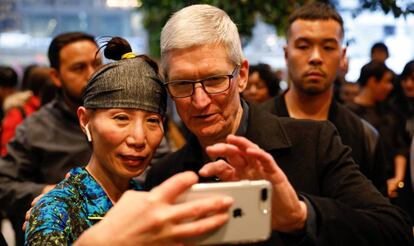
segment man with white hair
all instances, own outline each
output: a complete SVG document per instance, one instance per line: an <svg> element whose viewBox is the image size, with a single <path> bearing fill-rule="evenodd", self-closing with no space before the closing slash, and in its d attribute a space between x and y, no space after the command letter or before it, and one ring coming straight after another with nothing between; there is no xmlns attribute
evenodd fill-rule
<svg viewBox="0 0 414 246"><path fill-rule="evenodd" d="M297 243L324 245L351 245L408 245L412 239L407 218L388 202L359 171L351 157L349 148L343 145L334 127L327 122L302 121L278 117L257 109L240 99L240 94L246 86L249 65L242 53L239 35L236 26L224 11L208 5L194 5L182 9L173 15L164 27L161 36L161 61L165 74L167 88L175 103L177 111L186 126L194 135L183 148L160 161L150 171L146 181L147 188L153 187L174 174L188 170L196 172L206 181L222 180L227 181L246 179L268 179L273 185L272 227L274 232L270 241L264 243L273 245Z"/></svg>
<svg viewBox="0 0 414 246"><path fill-rule="evenodd" d="M150 171L146 181L147 188L153 187L174 174L188 170L197 172L205 181L253 179L268 179L273 185L272 208L272 238L259 245L412 245L412 236L407 217L389 203L360 172L350 156L350 149L343 145L334 127L328 122L298 120L278 117L249 105L240 99L239 93L245 88L248 75L248 62L243 56L236 26L224 11L208 5L194 5L178 11L166 24L161 35L162 63L167 80L167 87L176 104L177 110L184 123L194 135L183 148L155 164ZM110 210L104 220L86 231L78 245L95 245L93 241L108 244L112 238L119 238L126 245L140 245L136 237L146 237L145 224L149 223L141 211L157 212L153 219L159 224L171 215L169 203L155 204L161 198L184 188L179 184L190 178L181 173L153 190L148 194L129 193ZM181 239L177 237L177 245L183 245L182 238L201 233L202 227L180 229ZM177 219L169 228L183 222ZM178 232L165 230L166 235Z"/></svg>

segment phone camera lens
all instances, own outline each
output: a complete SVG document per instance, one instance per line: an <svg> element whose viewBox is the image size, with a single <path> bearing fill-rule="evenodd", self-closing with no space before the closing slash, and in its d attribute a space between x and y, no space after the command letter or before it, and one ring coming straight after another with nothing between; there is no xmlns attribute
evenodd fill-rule
<svg viewBox="0 0 414 246"><path fill-rule="evenodd" d="M261 199L262 201L266 201L268 198L268 190L265 188L264 187L261 191Z"/></svg>

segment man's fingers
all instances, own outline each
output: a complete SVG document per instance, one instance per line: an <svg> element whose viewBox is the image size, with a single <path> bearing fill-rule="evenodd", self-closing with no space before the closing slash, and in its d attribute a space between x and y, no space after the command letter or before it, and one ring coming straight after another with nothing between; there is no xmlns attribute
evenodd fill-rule
<svg viewBox="0 0 414 246"><path fill-rule="evenodd" d="M247 149L247 153L252 156L256 158L262 168L263 172L264 173L265 173L267 177L266 179L270 179L268 180L271 181L273 185L280 184L286 182L288 182L285 174L279 167L273 158L270 154L260 149L256 149L255 148L251 149Z"/></svg>
<svg viewBox="0 0 414 246"><path fill-rule="evenodd" d="M29 222L25 221L22 226L23 233L24 232L26 231L27 223Z"/></svg>
<svg viewBox="0 0 414 246"><path fill-rule="evenodd" d="M168 179L150 191L149 198L155 201L163 201L169 203L173 203L178 196L190 188L193 184L197 183L198 179L197 175L193 172L189 171L177 174Z"/></svg>
<svg viewBox="0 0 414 246"><path fill-rule="evenodd" d="M43 190L42 190L41 194L45 194L51 190L55 188L56 184L50 184L52 185L48 185L44 186Z"/></svg>
<svg viewBox="0 0 414 246"><path fill-rule="evenodd" d="M206 164L201 168L199 172L200 176L206 177L210 177L215 176L219 178L224 181L232 181L234 178L235 171L233 167L223 160L217 160L219 161L211 162Z"/></svg>
<svg viewBox="0 0 414 246"><path fill-rule="evenodd" d="M232 166L236 168L244 168L247 164L245 159L244 158L244 154L239 148L235 146L230 144L220 143L221 144L216 144L208 147L207 146L206 151L209 156L220 157L225 158L227 162L228 163Z"/></svg>
<svg viewBox="0 0 414 246"><path fill-rule="evenodd" d="M248 148L246 151L247 155L255 159L259 162L262 167L264 172L269 173L269 174L277 172L278 168L276 163L272 156L266 152L260 149L252 148Z"/></svg>
<svg viewBox="0 0 414 246"><path fill-rule="evenodd" d="M238 154L240 151L237 147L229 144L223 143L219 143L207 147L206 149L206 153L211 157L209 158L215 159L219 157L226 158L227 158L232 155Z"/></svg>
<svg viewBox="0 0 414 246"><path fill-rule="evenodd" d="M31 207L25 214L25 221L28 221L29 220L32 209Z"/></svg>
<svg viewBox="0 0 414 246"><path fill-rule="evenodd" d="M32 207L42 198L44 194L41 194L39 195L32 200L31 205Z"/></svg>
<svg viewBox="0 0 414 246"><path fill-rule="evenodd" d="M25 231L26 229L27 224L30 218L30 213L31 215L32 208L30 208L25 214L25 220L22 227L22 230Z"/></svg>
<svg viewBox="0 0 414 246"><path fill-rule="evenodd" d="M31 207L25 214L25 221L22 227L23 231L27 230L26 229L27 224L30 218L30 216L32 209L35 205L44 195L44 193L43 193L39 195L33 199L31 203Z"/></svg>
<svg viewBox="0 0 414 246"><path fill-rule="evenodd" d="M248 148L259 148L257 144L254 143L247 139L247 138L234 135L228 135L226 139L226 141L229 145L230 144L237 146L240 150L244 151Z"/></svg>

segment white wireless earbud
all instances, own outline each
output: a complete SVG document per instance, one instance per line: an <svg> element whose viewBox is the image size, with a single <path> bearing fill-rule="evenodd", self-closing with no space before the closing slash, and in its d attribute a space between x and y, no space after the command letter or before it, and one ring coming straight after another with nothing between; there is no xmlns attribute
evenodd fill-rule
<svg viewBox="0 0 414 246"><path fill-rule="evenodd" d="M164 135L164 126L162 121L161 120L159 124L162 132Z"/></svg>
<svg viewBox="0 0 414 246"><path fill-rule="evenodd" d="M88 124L86 124L84 129L85 131L85 132L88 142L92 142L92 138L88 127Z"/></svg>

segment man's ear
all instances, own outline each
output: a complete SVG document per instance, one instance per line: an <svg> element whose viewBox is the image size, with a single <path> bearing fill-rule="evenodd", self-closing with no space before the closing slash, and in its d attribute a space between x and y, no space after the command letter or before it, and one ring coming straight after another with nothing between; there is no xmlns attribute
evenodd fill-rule
<svg viewBox="0 0 414 246"><path fill-rule="evenodd" d="M343 47L342 46L341 51L342 52L341 57L342 59L346 59L347 61L348 62L347 58L346 58L347 50L347 46Z"/></svg>
<svg viewBox="0 0 414 246"><path fill-rule="evenodd" d="M349 63L347 55L346 57L347 51L347 47L343 47L341 48L340 61L340 66L344 68L347 68L348 70Z"/></svg>
<svg viewBox="0 0 414 246"><path fill-rule="evenodd" d="M249 64L247 60L245 58L240 66L238 78L238 90L240 94L246 88L249 74Z"/></svg>
<svg viewBox="0 0 414 246"><path fill-rule="evenodd" d="M286 63L287 64L288 53L288 49L287 45L288 44L284 45L283 49L284 53L285 64Z"/></svg>
<svg viewBox="0 0 414 246"><path fill-rule="evenodd" d="M61 88L62 86L60 75L58 71L56 70L57 69L51 68L49 73L52 80L54 84L57 88Z"/></svg>

